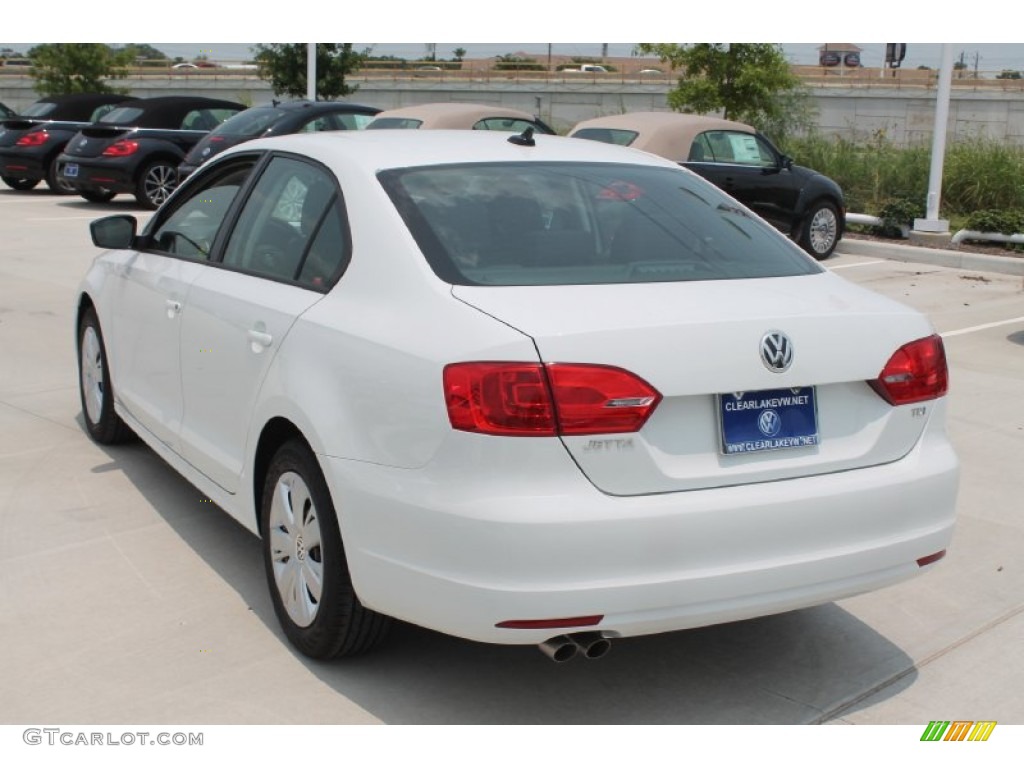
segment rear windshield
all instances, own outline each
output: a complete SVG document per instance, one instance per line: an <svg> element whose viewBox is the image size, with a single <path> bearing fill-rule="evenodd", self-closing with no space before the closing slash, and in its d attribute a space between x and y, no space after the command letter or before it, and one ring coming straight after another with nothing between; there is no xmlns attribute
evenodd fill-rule
<svg viewBox="0 0 1024 768"><path fill-rule="evenodd" d="M553 285L634 283L758 278L816 274L822 269L789 240L706 181L684 170L620 164L538 163L500 163L405 168L382 172L379 177L438 278L458 285Z"/></svg>
<svg viewBox="0 0 1024 768"><path fill-rule="evenodd" d="M28 117L42 117L51 113L57 108L57 104L53 102L35 102L27 107L21 114L21 116Z"/></svg>
<svg viewBox="0 0 1024 768"><path fill-rule="evenodd" d="M630 146L639 134L635 131L618 129L598 128L585 128L577 131L572 134L573 138L578 138L625 146Z"/></svg>
<svg viewBox="0 0 1024 768"><path fill-rule="evenodd" d="M143 109L135 107L120 107L112 110L100 118L100 122L114 124L130 124L143 114Z"/></svg>
<svg viewBox="0 0 1024 768"><path fill-rule="evenodd" d="M367 129L417 129L422 125L423 121L418 119L394 117L388 117L386 118L377 118L367 125Z"/></svg>
<svg viewBox="0 0 1024 768"><path fill-rule="evenodd" d="M248 136L257 136L261 134L285 114L284 110L271 107L261 107L248 109L235 115L224 122L214 130L214 134L223 135Z"/></svg>

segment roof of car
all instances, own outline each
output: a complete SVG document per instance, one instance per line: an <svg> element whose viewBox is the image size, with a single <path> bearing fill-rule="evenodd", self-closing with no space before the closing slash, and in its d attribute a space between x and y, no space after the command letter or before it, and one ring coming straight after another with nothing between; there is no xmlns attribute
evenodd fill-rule
<svg viewBox="0 0 1024 768"><path fill-rule="evenodd" d="M262 149L272 149L304 154L336 169L360 169L369 176L386 169L448 164L452 165L485 162L558 162L635 163L679 168L674 163L624 147L545 134L534 134L534 146L522 146L509 140L518 134L492 131L443 130L419 131L383 131L340 131L298 134L251 140L225 151L222 156Z"/></svg>
<svg viewBox="0 0 1024 768"><path fill-rule="evenodd" d="M756 129L749 125L720 118L671 112L635 112L595 118L578 123L568 135L573 137L582 129L604 129L636 131L638 136L628 145L681 163L688 158L693 140L698 134L710 130L730 130L756 134Z"/></svg>
<svg viewBox="0 0 1024 768"><path fill-rule="evenodd" d="M349 102L333 101L319 101L298 100L259 105L255 108L275 108L285 110L292 110L307 109L320 112L350 111L376 114L381 111L377 108Z"/></svg>
<svg viewBox="0 0 1024 768"><path fill-rule="evenodd" d="M534 121L535 117L527 112L498 105L493 105L453 102L437 102L386 110L378 114L377 118L411 118L423 121L422 127L433 129L462 129L471 128L478 121L489 118L510 118Z"/></svg>
<svg viewBox="0 0 1024 768"><path fill-rule="evenodd" d="M183 117L193 110L200 109L227 109L239 111L245 109L245 105L229 101L204 97L182 96L164 96L135 100L130 106L143 110L139 118L129 121L133 126L144 127L177 127Z"/></svg>

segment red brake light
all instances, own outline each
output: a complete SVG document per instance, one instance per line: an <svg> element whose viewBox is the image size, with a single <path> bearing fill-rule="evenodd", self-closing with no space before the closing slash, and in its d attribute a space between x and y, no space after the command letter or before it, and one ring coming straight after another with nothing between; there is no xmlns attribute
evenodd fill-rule
<svg viewBox="0 0 1024 768"><path fill-rule="evenodd" d="M122 157L132 155L139 149L139 145L137 141L122 139L107 147L102 153L103 156L112 157Z"/></svg>
<svg viewBox="0 0 1024 768"><path fill-rule="evenodd" d="M24 135L16 141L16 146L29 147L41 146L51 137L46 130L41 131L34 131Z"/></svg>
<svg viewBox="0 0 1024 768"><path fill-rule="evenodd" d="M892 405L902 405L934 399L945 395L948 389L948 372L943 343L940 336L934 335L904 345L894 353L875 381L869 382L878 394Z"/></svg>
<svg viewBox="0 0 1024 768"><path fill-rule="evenodd" d="M456 429L493 435L522 436L578 435L635 432L642 427L661 399L661 394L640 378L622 369L601 365L516 363L510 362L472 362L447 365L443 375L446 403L451 424Z"/></svg>

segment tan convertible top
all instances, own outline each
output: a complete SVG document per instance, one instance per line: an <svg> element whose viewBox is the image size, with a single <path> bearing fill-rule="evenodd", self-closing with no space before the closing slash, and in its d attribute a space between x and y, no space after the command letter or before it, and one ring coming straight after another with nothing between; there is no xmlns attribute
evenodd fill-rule
<svg viewBox="0 0 1024 768"><path fill-rule="evenodd" d="M430 103L381 111L375 118L402 118L422 120L421 128L430 129L470 129L480 120L494 118L506 118L533 121L534 116L526 112L497 105L491 105L451 102L444 103Z"/></svg>
<svg viewBox="0 0 1024 768"><path fill-rule="evenodd" d="M689 157L691 145L696 135L709 130L729 130L755 134L756 130L748 125L719 118L672 112L636 112L595 118L578 123L568 135L573 136L582 129L605 129L636 132L637 136L628 146L646 151L676 162L685 162Z"/></svg>

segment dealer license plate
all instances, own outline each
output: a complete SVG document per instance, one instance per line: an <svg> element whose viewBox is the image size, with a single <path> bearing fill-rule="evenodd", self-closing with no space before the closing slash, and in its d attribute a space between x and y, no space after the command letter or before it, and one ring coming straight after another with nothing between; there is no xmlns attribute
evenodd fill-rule
<svg viewBox="0 0 1024 768"><path fill-rule="evenodd" d="M727 455L814 446L819 444L814 387L805 387L723 394L718 396L722 441L721 451Z"/></svg>

